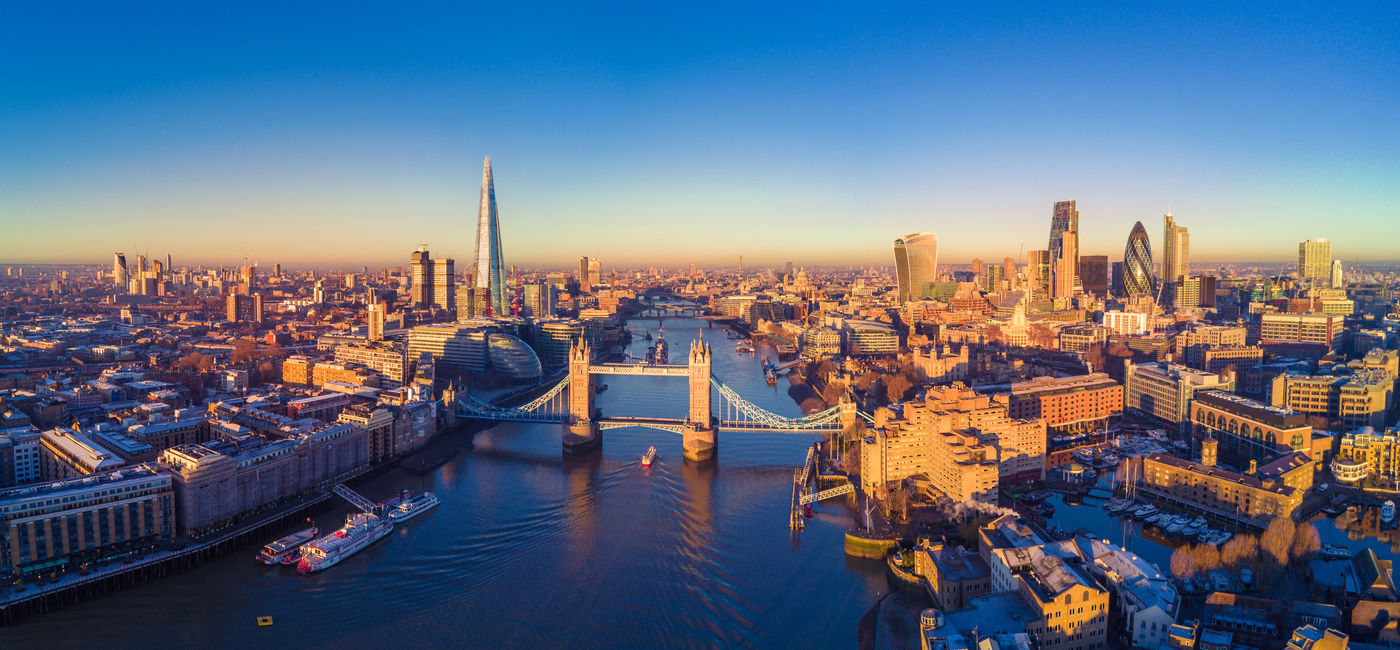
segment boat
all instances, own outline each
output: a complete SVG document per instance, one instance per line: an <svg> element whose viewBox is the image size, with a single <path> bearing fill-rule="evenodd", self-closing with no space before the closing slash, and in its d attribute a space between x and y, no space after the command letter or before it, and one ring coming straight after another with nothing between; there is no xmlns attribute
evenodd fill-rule
<svg viewBox="0 0 1400 650"><path fill-rule="evenodd" d="M644 335L644 340L649 341L653 340L650 332L646 332Z"/></svg>
<svg viewBox="0 0 1400 650"><path fill-rule="evenodd" d="M1323 544L1318 552L1318 558L1325 560L1341 560L1350 558L1351 554L1350 550L1344 546L1328 544Z"/></svg>
<svg viewBox="0 0 1400 650"><path fill-rule="evenodd" d="M1200 528L1195 526L1191 524L1189 524L1183 528L1182 527L1181 533L1184 537L1193 538L1200 533Z"/></svg>
<svg viewBox="0 0 1400 650"><path fill-rule="evenodd" d="M318 529L314 526L281 538L263 547L256 557L258 561L266 565L286 564L290 558L297 557L301 548L316 537Z"/></svg>
<svg viewBox="0 0 1400 650"><path fill-rule="evenodd" d="M1162 514L1157 514L1151 516L1144 519L1144 523L1155 525L1159 525L1161 521L1166 517Z"/></svg>
<svg viewBox="0 0 1400 650"><path fill-rule="evenodd" d="M750 344L746 342L740 342L736 347L736 352L750 354L755 354L755 348Z"/></svg>
<svg viewBox="0 0 1400 650"><path fill-rule="evenodd" d="M1181 532L1186 525L1180 518L1175 518L1164 530L1169 534L1177 534Z"/></svg>
<svg viewBox="0 0 1400 650"><path fill-rule="evenodd" d="M1390 523L1394 521L1396 516L1396 504L1391 500L1387 500L1381 505L1380 516L1381 523Z"/></svg>
<svg viewBox="0 0 1400 650"><path fill-rule="evenodd" d="M1133 506L1133 502L1131 500L1124 498L1115 498L1105 504L1105 509L1112 514L1117 514L1122 512L1132 506Z"/></svg>
<svg viewBox="0 0 1400 650"><path fill-rule="evenodd" d="M391 520L366 513L356 513L347 516L345 525L332 533L314 540L304 546L297 567L299 573L308 574L329 568L389 534L395 525Z"/></svg>
<svg viewBox="0 0 1400 650"><path fill-rule="evenodd" d="M1215 590L1219 592L1225 592L1229 591L1229 576L1223 569L1215 569L1210 572Z"/></svg>
<svg viewBox="0 0 1400 650"><path fill-rule="evenodd" d="M655 447L651 445L641 459L642 466L647 467L651 466L657 455L657 451Z"/></svg>
<svg viewBox="0 0 1400 650"><path fill-rule="evenodd" d="M1200 516L1196 516L1195 518L1191 520L1190 525L1197 528L1203 528L1207 527L1208 523L1204 517Z"/></svg>
<svg viewBox="0 0 1400 650"><path fill-rule="evenodd" d="M813 518L814 514L811 504L805 504L803 513L805 518Z"/></svg>
<svg viewBox="0 0 1400 650"><path fill-rule="evenodd" d="M1240 581L1242 585L1249 586L1252 582L1252 570L1248 567L1242 567L1240 570Z"/></svg>
<svg viewBox="0 0 1400 650"><path fill-rule="evenodd" d="M431 492L425 492L416 496L411 497L406 489L397 505L387 512L386 517L393 523L400 523L419 515L439 505L441 501Z"/></svg>
<svg viewBox="0 0 1400 650"><path fill-rule="evenodd" d="M1219 534L1219 531L1209 528L1205 528L1198 534L1197 539L1198 542L1206 544L1210 544L1212 539Z"/></svg>
<svg viewBox="0 0 1400 650"><path fill-rule="evenodd" d="M666 364L669 362L668 351L668 345L664 338L664 337L659 336L656 343L653 359L655 364Z"/></svg>
<svg viewBox="0 0 1400 650"><path fill-rule="evenodd" d="M777 376L775 371L771 367L766 369L765 374L765 379L767 384L772 385L776 385L777 381Z"/></svg>
<svg viewBox="0 0 1400 650"><path fill-rule="evenodd" d="M1215 546L1220 546L1232 539L1235 533L1228 531L1222 531L1210 541Z"/></svg>

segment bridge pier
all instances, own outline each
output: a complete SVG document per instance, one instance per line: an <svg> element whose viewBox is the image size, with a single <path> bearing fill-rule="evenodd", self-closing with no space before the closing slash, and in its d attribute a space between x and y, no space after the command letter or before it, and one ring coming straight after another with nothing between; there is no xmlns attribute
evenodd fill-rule
<svg viewBox="0 0 1400 650"><path fill-rule="evenodd" d="M596 422L590 421L567 423L563 425L564 432L563 437L563 451L567 454L580 454L601 446L602 438Z"/></svg>
<svg viewBox="0 0 1400 650"><path fill-rule="evenodd" d="M683 429L683 455L687 460L700 462L713 459L717 450L717 428L713 426L701 427L688 422Z"/></svg>

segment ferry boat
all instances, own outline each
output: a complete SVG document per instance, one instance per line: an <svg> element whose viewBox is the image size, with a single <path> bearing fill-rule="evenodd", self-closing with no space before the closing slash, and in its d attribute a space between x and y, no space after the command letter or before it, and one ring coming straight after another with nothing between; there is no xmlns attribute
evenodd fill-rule
<svg viewBox="0 0 1400 650"><path fill-rule="evenodd" d="M1388 524L1394 522L1396 515L1396 504L1391 500L1387 500L1381 505L1380 516L1381 522Z"/></svg>
<svg viewBox="0 0 1400 650"><path fill-rule="evenodd" d="M393 523L401 523L430 510L440 504L440 499L431 492L425 492L416 496L411 497L406 489L396 506L388 510L385 516Z"/></svg>
<svg viewBox="0 0 1400 650"><path fill-rule="evenodd" d="M765 374L765 380L768 385L776 385L777 381L777 376L775 371L771 367L766 369Z"/></svg>
<svg viewBox="0 0 1400 650"><path fill-rule="evenodd" d="M270 543L263 548L256 557L258 561L266 565L272 565L289 563L297 557L301 548L316 537L318 529L313 526L284 537Z"/></svg>
<svg viewBox="0 0 1400 650"><path fill-rule="evenodd" d="M326 569L361 550L390 533L393 528L393 521L366 513L357 513L348 515L344 526L332 533L312 541L304 546L297 569L300 574L308 574Z"/></svg>
<svg viewBox="0 0 1400 650"><path fill-rule="evenodd" d="M742 342L736 346L736 352L748 354L755 354L755 348L750 344L746 342Z"/></svg>
<svg viewBox="0 0 1400 650"><path fill-rule="evenodd" d="M641 459L641 465L645 467L651 466L657 455L657 451L655 447L651 445Z"/></svg>

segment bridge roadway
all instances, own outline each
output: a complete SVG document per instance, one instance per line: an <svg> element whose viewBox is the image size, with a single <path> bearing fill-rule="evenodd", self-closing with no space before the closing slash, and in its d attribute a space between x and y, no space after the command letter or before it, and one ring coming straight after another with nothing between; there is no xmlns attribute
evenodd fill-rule
<svg viewBox="0 0 1400 650"><path fill-rule="evenodd" d="M676 376L685 377L690 375L689 365L627 364L591 364L588 368L589 375L640 375L663 376Z"/></svg>

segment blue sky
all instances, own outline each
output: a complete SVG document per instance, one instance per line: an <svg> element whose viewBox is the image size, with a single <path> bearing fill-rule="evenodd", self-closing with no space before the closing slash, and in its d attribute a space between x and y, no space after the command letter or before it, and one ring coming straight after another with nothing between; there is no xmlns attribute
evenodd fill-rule
<svg viewBox="0 0 1400 650"><path fill-rule="evenodd" d="M1048 7L1035 3L952 7L639 3L589 6L511 3L475 7L324 4L300 6L94 3L0 9L0 171L0 261L108 261L111 250L170 252L178 262L231 263L249 253L265 264L402 264L418 242L464 261L471 253L482 156L493 157L507 264L565 266L580 255L600 255L606 265L762 263L889 263L892 238L921 229L940 233L943 260L994 259L1045 246L1053 201L1078 199L1083 253L1119 256L1134 221L1143 220L1157 248L1166 207L1191 230L1193 259L1288 259L1301 239L1328 237L1341 259L1400 259L1400 5L1393 2L1254 6Z"/></svg>

